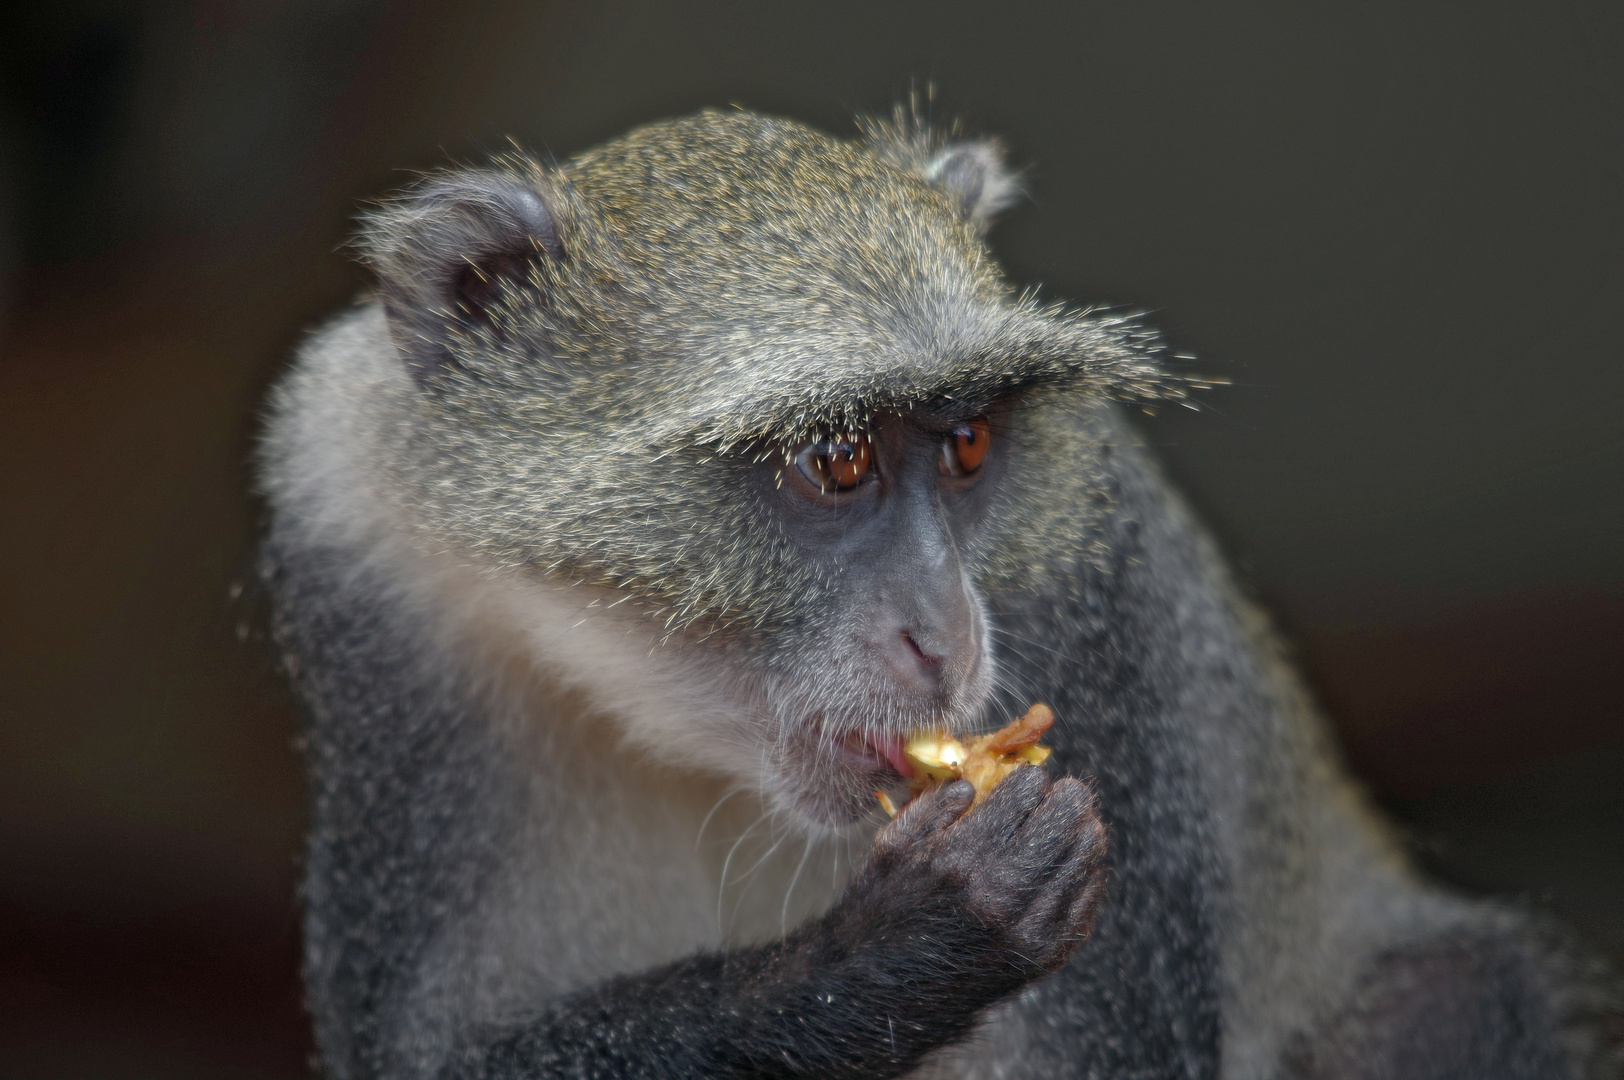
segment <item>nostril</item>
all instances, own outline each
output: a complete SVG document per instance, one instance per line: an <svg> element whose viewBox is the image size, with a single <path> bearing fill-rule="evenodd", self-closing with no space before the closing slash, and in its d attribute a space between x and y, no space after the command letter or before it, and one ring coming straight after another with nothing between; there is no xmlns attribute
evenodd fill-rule
<svg viewBox="0 0 1624 1080"><path fill-rule="evenodd" d="M920 647L912 635L906 631L902 631L902 636L907 645L916 658L924 665L930 669L941 665L941 658L930 654Z"/></svg>

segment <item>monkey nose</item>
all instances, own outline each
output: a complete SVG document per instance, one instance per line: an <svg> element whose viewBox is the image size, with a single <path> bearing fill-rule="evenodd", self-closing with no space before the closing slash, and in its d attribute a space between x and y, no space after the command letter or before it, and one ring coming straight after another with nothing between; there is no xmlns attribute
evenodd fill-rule
<svg viewBox="0 0 1624 1080"><path fill-rule="evenodd" d="M952 666L946 663L949 651L929 637L917 631L904 628L882 645L881 652L887 666L902 687L914 693L937 695L943 691L948 668Z"/></svg>

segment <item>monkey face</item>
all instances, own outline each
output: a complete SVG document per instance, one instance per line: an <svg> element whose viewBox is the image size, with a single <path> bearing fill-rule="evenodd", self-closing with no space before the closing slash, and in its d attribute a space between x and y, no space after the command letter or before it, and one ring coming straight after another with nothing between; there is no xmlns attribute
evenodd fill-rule
<svg viewBox="0 0 1624 1080"><path fill-rule="evenodd" d="M368 416L378 492L422 547L536 597L535 655L573 683L588 687L651 754L730 774L815 822L847 821L898 773L900 740L919 727L976 727L995 679L982 586L1019 587L1045 573L1055 545L1022 536L1087 536L1077 519L1100 511L1086 492L1090 439L1064 418L1103 396L1177 396L1162 372L1159 342L1128 316L1067 312L1009 288L982 241L994 186L966 182L983 155L941 157L932 146L838 141L794 124L743 114L708 113L649 127L556 169L520 156L494 169L432 178L371 216L361 246L377 270L388 370L366 384L387 406ZM1044 452L1018 461L1016 433L1044 423Z"/></svg>
<svg viewBox="0 0 1624 1080"><path fill-rule="evenodd" d="M1007 406L989 412L970 417L919 412L881 417L864 430L810 439L764 460L756 479L773 530L790 538L798 558L813 571L820 617L798 621L767 652L763 724L765 788L773 799L811 818L831 824L857 816L871 805L874 790L892 787L908 776L900 745L909 733L924 728L964 729L977 723L995 677L985 605L975 581L978 542L1005 462L996 445L1006 430Z"/></svg>
<svg viewBox="0 0 1624 1080"><path fill-rule="evenodd" d="M663 633L657 612L631 594L582 588L520 592L536 655L594 696L647 755L728 775L772 805L813 827L837 827L873 812L873 792L899 786L909 775L901 744L920 729L978 727L997 673L987 612L977 580L986 525L1001 505L997 492L1008 470L1011 408L1002 403L969 417L920 411L881 417L859 432L776 446L772 454L752 455L731 496L735 511L752 515L738 525L772 560L728 564L728 551L708 552L715 566L740 576L754 571L762 587L777 586L773 602L802 614L764 628L703 622ZM766 568L787 564L798 568L792 577Z"/></svg>

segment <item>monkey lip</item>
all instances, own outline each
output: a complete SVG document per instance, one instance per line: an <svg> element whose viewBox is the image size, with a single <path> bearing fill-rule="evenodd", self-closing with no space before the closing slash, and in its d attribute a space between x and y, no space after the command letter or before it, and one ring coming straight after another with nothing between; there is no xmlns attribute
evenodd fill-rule
<svg viewBox="0 0 1624 1080"><path fill-rule="evenodd" d="M898 735L858 732L851 732L841 737L837 744L843 755L866 771L888 767L904 779L912 779L914 771L903 750L905 737Z"/></svg>

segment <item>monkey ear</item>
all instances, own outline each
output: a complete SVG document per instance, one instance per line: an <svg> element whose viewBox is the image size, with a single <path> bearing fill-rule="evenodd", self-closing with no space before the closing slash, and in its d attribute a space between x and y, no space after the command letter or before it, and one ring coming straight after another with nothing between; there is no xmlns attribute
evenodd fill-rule
<svg viewBox="0 0 1624 1080"><path fill-rule="evenodd" d="M1021 184L1005 162L1002 147L989 139L949 143L918 164L918 171L927 181L950 196L972 222L985 229L997 214L1015 202L1021 193Z"/></svg>
<svg viewBox="0 0 1624 1080"><path fill-rule="evenodd" d="M537 268L547 260L561 261L567 258L555 214L535 187L512 175L492 172L465 172L432 179L367 215L358 243L363 257L379 275L379 295L394 339L421 379L433 367L450 362L449 337L480 324L495 325L494 309L513 289L538 286Z"/></svg>
<svg viewBox="0 0 1624 1080"><path fill-rule="evenodd" d="M908 101L897 103L889 117L858 116L858 125L873 150L884 159L919 176L948 196L969 221L984 232L997 214L1017 200L1022 191L1017 175L1004 161L1004 149L996 140L959 138L957 125L944 131L927 122L919 100L911 97Z"/></svg>

